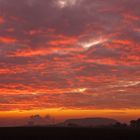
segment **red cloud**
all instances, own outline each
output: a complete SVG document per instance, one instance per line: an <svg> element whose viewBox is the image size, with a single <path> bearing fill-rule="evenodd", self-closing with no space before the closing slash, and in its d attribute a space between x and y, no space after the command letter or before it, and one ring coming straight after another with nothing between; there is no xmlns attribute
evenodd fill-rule
<svg viewBox="0 0 140 140"><path fill-rule="evenodd" d="M5 21L3 17L0 17L0 24L3 24Z"/></svg>
<svg viewBox="0 0 140 140"><path fill-rule="evenodd" d="M140 17L130 13L124 13L123 16L126 21L139 21L140 19Z"/></svg>
<svg viewBox="0 0 140 140"><path fill-rule="evenodd" d="M17 40L15 38L9 37L0 37L0 43L11 44L11 43L15 43Z"/></svg>
<svg viewBox="0 0 140 140"><path fill-rule="evenodd" d="M64 38L62 39L49 41L48 44L51 45L55 45L53 46L57 45L55 46L64 45L72 45L77 42L77 39L75 38Z"/></svg>

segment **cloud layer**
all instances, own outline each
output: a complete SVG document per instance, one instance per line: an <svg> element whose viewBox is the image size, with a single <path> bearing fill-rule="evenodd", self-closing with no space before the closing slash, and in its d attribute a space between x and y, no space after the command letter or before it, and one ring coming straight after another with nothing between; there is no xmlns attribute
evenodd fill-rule
<svg viewBox="0 0 140 140"><path fill-rule="evenodd" d="M97 108L106 109L140 108L140 24L140 12L139 10L140 0L124 0L120 1L116 0L41 0L26 0L22 1L16 0L0 0L0 110L25 110L49 108L80 108L93 109Z"/></svg>

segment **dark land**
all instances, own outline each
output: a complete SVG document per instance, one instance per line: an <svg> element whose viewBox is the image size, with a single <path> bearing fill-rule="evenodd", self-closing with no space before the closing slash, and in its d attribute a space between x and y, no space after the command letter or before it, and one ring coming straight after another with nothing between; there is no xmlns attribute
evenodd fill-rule
<svg viewBox="0 0 140 140"><path fill-rule="evenodd" d="M70 119L58 124L51 125L45 126L34 125L35 126L28 125L20 127L6 127L0 128L0 140L13 140L11 139L18 140L36 140L34 139L41 140L140 140L140 118L136 120L131 120L129 124L129 125L124 123L116 122L116 120L104 118L86 118L82 119ZM34 123L32 122L33 123L28 123L33 125Z"/></svg>
<svg viewBox="0 0 140 140"><path fill-rule="evenodd" d="M35 140L35 139L42 140L130 140L128 139L135 140L140 140L140 129L136 128L95 128L77 127L10 127L8 128L0 128L0 140L13 140L11 139L20 140L28 140L26 139Z"/></svg>

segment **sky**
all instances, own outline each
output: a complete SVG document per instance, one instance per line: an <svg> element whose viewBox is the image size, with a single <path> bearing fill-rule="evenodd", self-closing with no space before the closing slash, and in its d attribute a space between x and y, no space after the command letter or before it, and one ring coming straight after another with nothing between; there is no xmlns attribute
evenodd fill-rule
<svg viewBox="0 0 140 140"><path fill-rule="evenodd" d="M0 0L0 123L2 119L22 118L34 114L49 114L59 118L75 117L98 116L114 117L121 120L126 120L140 116L140 12L139 8L140 2L139 0L57 0Z"/></svg>

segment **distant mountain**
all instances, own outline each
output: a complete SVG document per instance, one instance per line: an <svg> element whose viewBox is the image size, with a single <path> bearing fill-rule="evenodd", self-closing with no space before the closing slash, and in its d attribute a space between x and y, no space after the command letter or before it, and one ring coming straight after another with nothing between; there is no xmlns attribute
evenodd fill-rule
<svg viewBox="0 0 140 140"><path fill-rule="evenodd" d="M113 119L105 118L82 118L80 119L69 119L61 123L57 124L59 126L63 126L67 127L74 126L85 127L89 127L104 126L109 126L114 124L118 122L117 121Z"/></svg>

